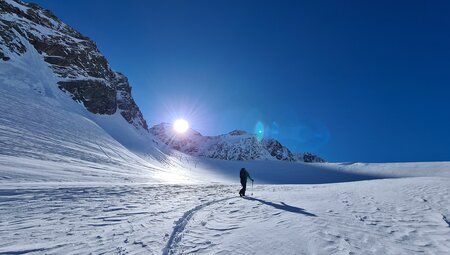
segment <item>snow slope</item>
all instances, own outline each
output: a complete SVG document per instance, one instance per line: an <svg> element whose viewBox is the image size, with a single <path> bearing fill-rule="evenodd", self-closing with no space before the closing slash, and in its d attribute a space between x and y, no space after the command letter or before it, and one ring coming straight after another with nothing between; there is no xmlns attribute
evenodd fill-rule
<svg viewBox="0 0 450 255"><path fill-rule="evenodd" d="M118 182L185 183L212 182L229 183L234 181L240 168L245 166L260 183L324 183L363 180L378 178L413 176L450 176L449 163L445 162L427 163L396 163L386 164L340 163L309 164L273 161L240 161L211 159L186 155L166 148L163 153L156 148L151 136L144 136L136 132L134 128L118 115L103 116L90 113L51 84L56 78L42 58L31 46L26 54L6 62L0 62L0 142L0 180L1 184L29 182Z"/></svg>
<svg viewBox="0 0 450 255"><path fill-rule="evenodd" d="M54 86L56 77L33 47L28 46L28 51L23 55L7 62L0 62L0 110L3 114L0 119L0 141L1 145L0 152L2 179L14 179L18 181L24 178L37 181L43 180L48 181L61 178L75 181L80 180L81 174L77 174L72 170L53 172L52 168L66 168L71 165L73 169L85 163L85 175L90 176L86 179L111 175L107 173L101 174L101 170L109 167L113 177L116 173L126 179L126 171L120 170L122 165L118 153L124 158L133 156L94 122L90 120L82 108ZM50 169L38 171L34 166L44 166ZM134 156L134 161L138 159ZM31 167L31 171L27 171Z"/></svg>
<svg viewBox="0 0 450 255"><path fill-rule="evenodd" d="M22 40L27 50L21 56L14 56L7 62L0 61L0 142L0 182L8 183L29 182L175 182L196 182L196 174L188 173L181 165L179 160L162 153L156 148L151 136L142 134L117 113L113 115L97 115L89 112L56 87L57 78L43 58L27 41Z"/></svg>
<svg viewBox="0 0 450 255"><path fill-rule="evenodd" d="M137 132L135 128L118 115L106 116L92 114L71 99L54 85L56 78L52 71L32 46L26 44L28 48L26 53L7 62L0 62L0 143L0 180L3 184L29 182L116 182L187 183L210 182L230 183L234 181L240 168L247 167L259 183L324 183L407 176L449 176L448 163L375 164L309 164L273 161L238 161L216 160L186 155L166 148L164 153L157 149L150 135L146 136Z"/></svg>

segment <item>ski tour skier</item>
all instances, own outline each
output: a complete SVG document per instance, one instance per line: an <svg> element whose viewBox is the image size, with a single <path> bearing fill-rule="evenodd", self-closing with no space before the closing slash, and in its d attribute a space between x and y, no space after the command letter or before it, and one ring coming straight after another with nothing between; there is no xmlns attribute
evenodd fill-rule
<svg viewBox="0 0 450 255"><path fill-rule="evenodd" d="M240 173L240 183L241 181L242 188L239 192L239 194L241 197L245 196L247 180L247 178L251 180L253 185L254 180L250 177L250 176L248 172L245 168L241 168Z"/></svg>

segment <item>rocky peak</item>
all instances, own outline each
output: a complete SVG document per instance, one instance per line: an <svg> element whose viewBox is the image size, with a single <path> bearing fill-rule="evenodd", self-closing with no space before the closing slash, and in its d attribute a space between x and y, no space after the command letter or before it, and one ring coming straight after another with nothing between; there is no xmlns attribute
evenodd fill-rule
<svg viewBox="0 0 450 255"><path fill-rule="evenodd" d="M300 154L301 159L305 162L312 162L321 163L326 162L325 160L320 157L309 152L304 152L306 153Z"/></svg>
<svg viewBox="0 0 450 255"><path fill-rule="evenodd" d="M162 136L167 136L175 138L179 140L185 139L191 137L202 137L201 133L198 132L190 128L183 134L180 134L176 133L173 127L173 124L172 124L164 122L159 124L158 124L149 129L150 133L157 136L164 137Z"/></svg>
<svg viewBox="0 0 450 255"><path fill-rule="evenodd" d="M27 41L42 55L45 62L47 62L59 79L58 86L61 90L67 93L76 101L84 105L87 110L93 113L110 115L119 112L126 121L137 128L148 131L148 127L142 114L131 95L131 87L127 79L123 74L113 71L110 67L106 59L100 52L95 43L58 19L55 15L35 4L25 3L14 0L0 0L0 59L7 62L14 56L25 54L27 47L23 44Z"/></svg>
<svg viewBox="0 0 450 255"><path fill-rule="evenodd" d="M268 139L264 141L267 149L272 156L279 160L293 161L297 161L294 155L288 148L284 146L278 141L274 139Z"/></svg>
<svg viewBox="0 0 450 255"><path fill-rule="evenodd" d="M228 134L232 136L237 136L245 135L249 134L245 131L241 130L234 130L228 133Z"/></svg>

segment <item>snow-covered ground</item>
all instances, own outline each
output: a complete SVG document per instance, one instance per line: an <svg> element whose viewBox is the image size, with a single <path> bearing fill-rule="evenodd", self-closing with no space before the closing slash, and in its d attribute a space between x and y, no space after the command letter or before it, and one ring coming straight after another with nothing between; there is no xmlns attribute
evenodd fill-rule
<svg viewBox="0 0 450 255"><path fill-rule="evenodd" d="M152 136L137 130L118 115L94 115L57 88L57 78L43 58L28 42L24 40L27 52L20 56L12 55L8 62L0 61L0 254L187 254L191 253L220 254L450 254L450 162L369 164L361 163L336 163L308 164L265 160L249 161L229 161L190 156L167 148L158 147ZM253 193L250 185L246 199L238 197L238 170L245 166L256 181Z"/></svg>
<svg viewBox="0 0 450 255"><path fill-rule="evenodd" d="M78 186L57 184L41 186L37 185L4 188L0 189L0 254L232 254L450 254L450 184L447 178L417 178L410 178L313 185L258 185L248 191L249 197L244 199L236 195L240 186L220 185L120 185L103 184Z"/></svg>
<svg viewBox="0 0 450 255"><path fill-rule="evenodd" d="M52 108L50 102L38 101L2 86L0 104L3 113L0 124L2 146L0 156L0 254L240 254L450 254L450 198L449 163L359 164L306 164L271 161L228 161L198 158L176 153L142 154L131 151L111 136L99 125L82 115L59 108ZM258 183L268 183L254 186L253 195L246 199L238 197L239 186L229 184L237 181L238 168L246 166ZM409 176L435 176L429 177L399 178ZM308 185L285 185L308 182ZM160 184L173 182L179 185ZM375 179L391 177L396 179Z"/></svg>
<svg viewBox="0 0 450 255"><path fill-rule="evenodd" d="M261 186L254 190L254 195L246 199L228 199L200 208L177 231L175 241L169 242L168 247L176 253L181 254L198 252L220 254L396 254L407 254L424 252L430 254L448 254L450 250L449 194L450 186L447 180L428 178L417 178L413 179L381 180L328 185L292 185Z"/></svg>

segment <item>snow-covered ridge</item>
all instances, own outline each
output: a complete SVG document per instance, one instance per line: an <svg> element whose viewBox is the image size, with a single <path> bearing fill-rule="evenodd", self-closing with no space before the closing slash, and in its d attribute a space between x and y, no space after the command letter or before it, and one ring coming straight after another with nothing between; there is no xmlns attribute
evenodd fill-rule
<svg viewBox="0 0 450 255"><path fill-rule="evenodd" d="M35 4L21 2L14 0L0 1L0 61L10 61L18 56L23 55L27 50L26 43L31 44L49 65L58 78L57 83L60 89L70 94L73 100L83 104L86 109L93 113L110 115L119 112L125 120L136 128L147 131L147 123L131 95L131 88L126 77L120 73L112 70L106 59L99 51L94 42L58 19L55 15Z"/></svg>
<svg viewBox="0 0 450 255"><path fill-rule="evenodd" d="M234 130L227 134L216 136L203 136L198 132L192 129L183 134L179 134L174 131L171 124L167 123L161 123L149 129L150 133L163 143L173 149L195 156L201 156L220 159L231 160L277 160L297 162L325 162L321 158L310 153L298 154L296 155L278 141L274 139L263 139L260 141L253 135L241 130Z"/></svg>

